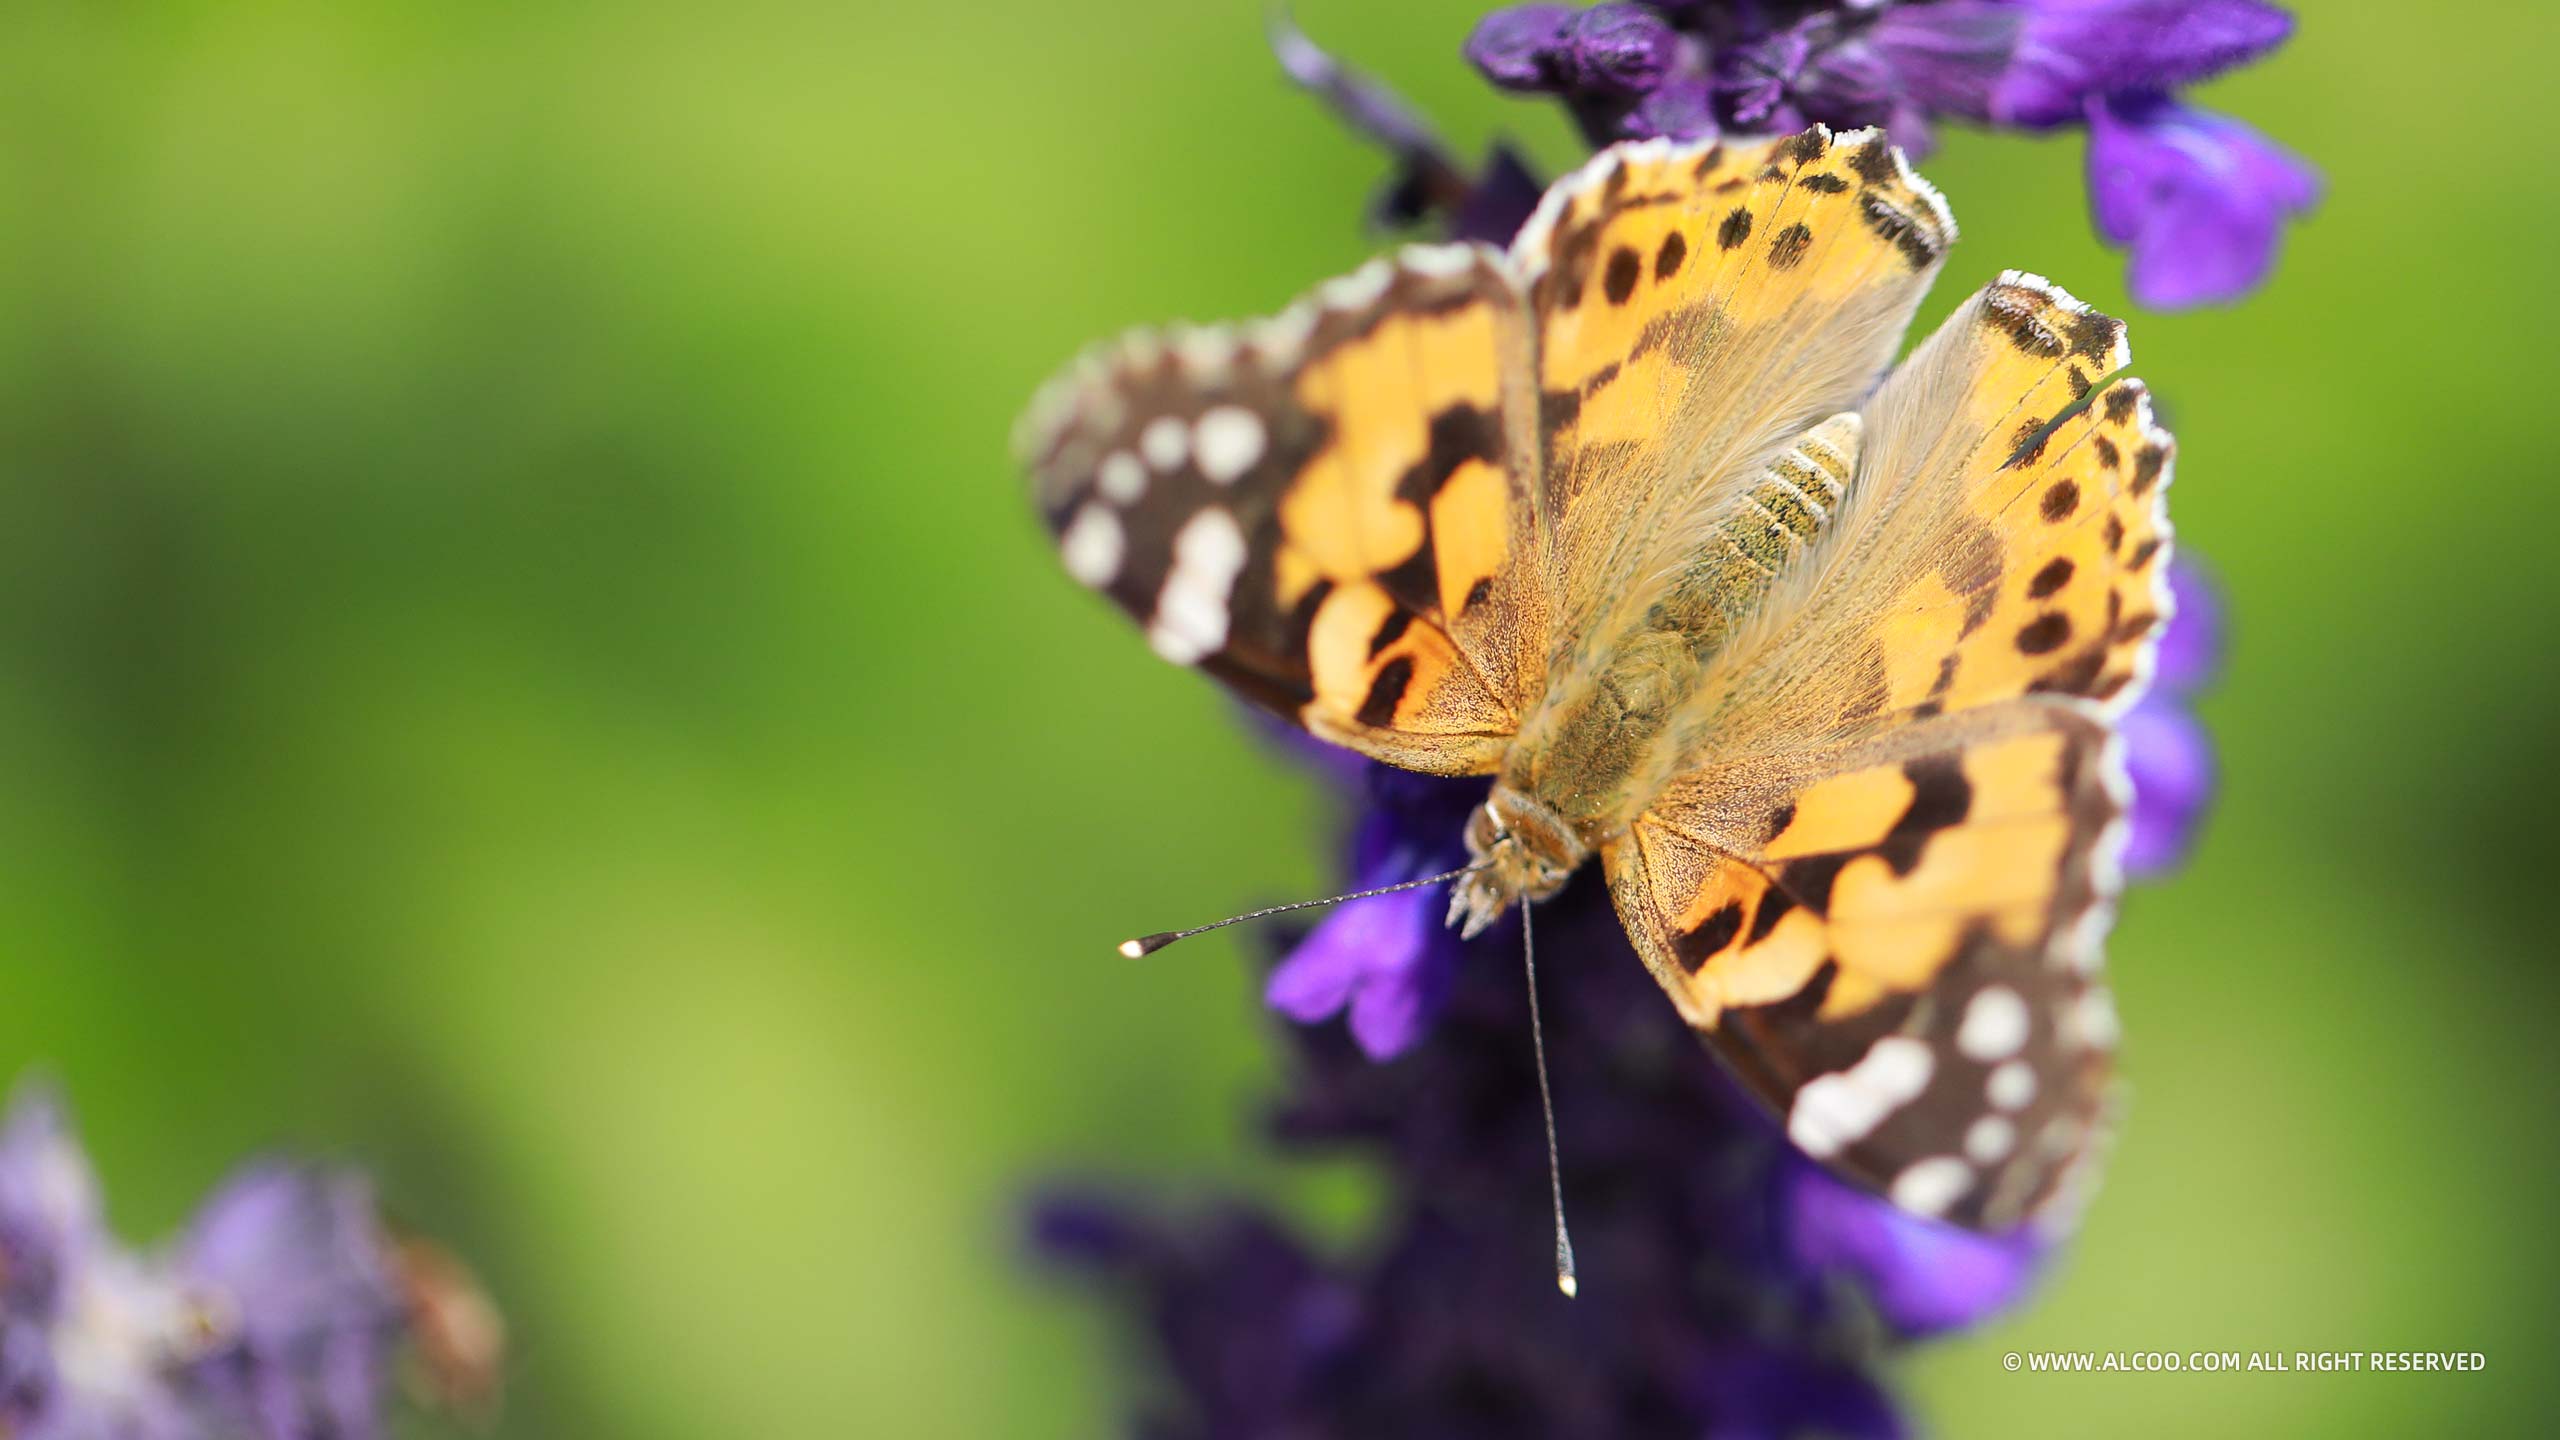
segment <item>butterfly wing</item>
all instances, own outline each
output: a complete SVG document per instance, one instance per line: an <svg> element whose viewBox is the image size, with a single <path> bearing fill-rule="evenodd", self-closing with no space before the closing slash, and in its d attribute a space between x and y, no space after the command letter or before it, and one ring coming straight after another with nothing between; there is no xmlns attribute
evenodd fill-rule
<svg viewBox="0 0 2560 1440"><path fill-rule="evenodd" d="M2061 1211L2104 1132L2114 1012L2096 973L2115 895L2126 789L2111 721L2139 692L2166 597L2161 556L2169 533L2161 501L2172 451L2137 381L2091 387L2128 363L2120 325L2032 277L2010 274L1969 302L1891 378L1866 411L1866 443L1839 514L1799 571L1780 578L1762 613L1719 658L1689 720L1713 756L1672 783L1605 857L1613 894L1637 946L1684 1014L1786 1120L1799 1144L1914 1210L1990 1228Z"/></svg>
<svg viewBox="0 0 2560 1440"><path fill-rule="evenodd" d="M1778 1110L1799 1147L1918 1213L2002 1229L2066 1196L2075 1168L2103 1134L2113 1011L2092 972L2111 897L2122 807L2106 725L2070 708L2040 705L1927 721L1867 743L1689 780L1661 798L1604 857L1613 897L1631 935L1675 1003L1753 1090Z"/></svg>
<svg viewBox="0 0 2560 1440"><path fill-rule="evenodd" d="M1025 421L1021 443L1041 508L1071 573L1129 611L1164 658L1205 669L1242 694L1325 738L1407 768L1450 775L1491 771L1541 683L1548 609L1534 560L1542 545L1530 485L1536 469L1525 313L1503 256L1480 246L1414 247L1324 287L1275 319L1237 328L1134 335L1085 358L1044 392Z"/></svg>
<svg viewBox="0 0 2560 1440"><path fill-rule="evenodd" d="M1652 142L1609 149L1551 190L1512 248L1538 320L1537 382L1546 423L1541 486L1545 509L1559 519L1547 558L1549 588L1559 596L1559 641L1605 640L1624 629L1622 610L1648 599L1647 577L1693 550L1715 518L1785 445L1818 420L1856 405L1887 367L1956 230L1944 204L1878 131L1835 135L1819 126L1783 139L1684 144ZM1579 677L1559 672L1554 688L1569 691Z"/></svg>

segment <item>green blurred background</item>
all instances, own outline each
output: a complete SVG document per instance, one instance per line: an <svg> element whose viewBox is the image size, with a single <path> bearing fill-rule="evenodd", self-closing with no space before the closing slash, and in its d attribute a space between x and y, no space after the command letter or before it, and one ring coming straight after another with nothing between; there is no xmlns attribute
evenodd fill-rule
<svg viewBox="0 0 2560 1440"><path fill-rule="evenodd" d="M1005 430L1034 383L1082 341L1133 321L1262 313L1372 248L1355 221L1383 165L1273 76L1254 3L82 4L17 0L0 28L0 1060L66 1080L129 1236L162 1234L235 1157L277 1143L367 1164L398 1211L476 1258L515 1325L509 1436L1093 1435L1113 1428L1116 1353L1090 1309L1022 1278L1005 1229L1018 1185L1059 1168L1266 1191L1338 1217L1357 1183L1292 1174L1255 1150L1245 1121L1271 1062L1250 984L1225 942L1131 967L1107 943L1322 885L1322 798L1059 573L1020 499ZM2228 582L2239 635L2226 683L2207 705L2228 769L2223 806L2191 871L2131 902L2115 950L2137 1109L2085 1237L2032 1308L1910 1364L1911 1403L1941 1432L2410 1434L2540 1430L2552 1410L2555 1122L2549 803L2560 762L2548 381L2560 191L2526 113L2560 47L2542 6L2327 4L2274 62L2207 92L2322 163L2331 191L2266 293L2237 310L2135 318L2139 353L2182 434L2178 529ZM2117 309L2122 269L2087 233L2077 147L1955 135L1931 167L1967 229L1927 321L2001 266L2034 267ZM1559 167L1574 146L1547 110L1494 96L1455 57L1476 5L1302 0L1313 33L1405 89L1468 151L1502 131ZM2012 1377L1998 1354L2029 1349L2479 1349L2480 1375Z"/></svg>

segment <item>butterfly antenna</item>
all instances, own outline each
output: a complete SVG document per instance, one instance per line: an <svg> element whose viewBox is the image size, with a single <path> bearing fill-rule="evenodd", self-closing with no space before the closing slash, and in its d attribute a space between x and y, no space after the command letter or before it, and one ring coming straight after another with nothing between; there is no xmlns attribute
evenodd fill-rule
<svg viewBox="0 0 2560 1440"><path fill-rule="evenodd" d="M1241 923L1295 911L1379 896L1443 883L1475 872L1484 866L1479 863L1418 879L1346 894L1279 905L1234 916L1206 925L1173 932L1161 932L1124 941L1117 947L1121 955L1132 959L1142 958L1183 939Z"/></svg>
<svg viewBox="0 0 2560 1440"><path fill-rule="evenodd" d="M1560 1163L1553 1104L1544 1049L1536 978L1532 906L1524 899L1521 908L1524 954L1533 1042L1549 1166L1554 1219L1556 1273L1559 1290L1570 1299L1578 1293L1578 1278L1562 1200Z"/></svg>

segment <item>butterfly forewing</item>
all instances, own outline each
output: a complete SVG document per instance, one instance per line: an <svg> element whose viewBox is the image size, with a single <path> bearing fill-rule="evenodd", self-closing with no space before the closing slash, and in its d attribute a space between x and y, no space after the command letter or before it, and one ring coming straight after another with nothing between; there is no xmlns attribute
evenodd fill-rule
<svg viewBox="0 0 2560 1440"><path fill-rule="evenodd" d="M1237 328L1136 335L1094 354L1051 387L1026 430L1037 495L1072 574L1127 609L1165 659L1201 666L1245 695L1326 738L1405 767L1455 775L1492 770L1538 684L1545 642L1544 602L1527 578L1540 547L1525 489L1536 468L1508 398L1526 384L1526 320L1499 255L1476 247L1418 247L1324 287L1275 319Z"/></svg>

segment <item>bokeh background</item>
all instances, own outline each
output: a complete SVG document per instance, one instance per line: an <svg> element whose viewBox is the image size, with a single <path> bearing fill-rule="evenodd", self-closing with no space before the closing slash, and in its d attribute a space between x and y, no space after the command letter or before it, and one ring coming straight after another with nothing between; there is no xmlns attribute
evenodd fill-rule
<svg viewBox="0 0 2560 1440"><path fill-rule="evenodd" d="M475 1256L515 1323L509 1436L1093 1435L1111 1430L1123 1381L1099 1313L1025 1277L1008 1234L1018 1188L1057 1171L1255 1190L1356 1229L1361 1177L1278 1166L1250 1138L1270 1055L1245 968L1222 938L1133 967L1110 942L1324 886L1323 799L1059 572L1022 504L1005 431L1033 384L1082 341L1135 321L1263 313L1373 248L1356 219L1383 165L1273 75L1254 3L166 3L17 0L0 21L0 1065L66 1081L129 1236L160 1234L243 1152L282 1144L371 1166L395 1210ZM2182 437L2177 524L2230 591L2237 650L2207 713L2224 747L2224 802L2189 872L2131 902L2114 950L2137 1106L2086 1235L2030 1309L1907 1365L1912 1406L1942 1433L2383 1435L2541 1430L2554 1408L2555 948L2550 937L2560 513L2548 388L2560 191L2532 119L2560 34L2533 3L2327 4L2273 62L2205 93L2317 159L2331 188L2266 293L2236 310L2135 318L2136 346ZM2087 232L2075 137L2042 144L1955 134L1931 166L1967 231L1925 322L2003 265L2036 267L2117 309L2122 271ZM1474 4L1302 0L1314 34L1402 87L1468 151L1505 132L1556 168L1575 148L1547 110L1494 96L1456 59ZM1997 1356L2029 1348L2481 1350L2477 1375L2013 1377Z"/></svg>

